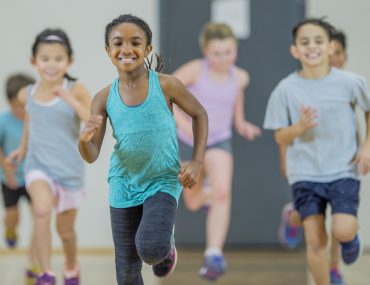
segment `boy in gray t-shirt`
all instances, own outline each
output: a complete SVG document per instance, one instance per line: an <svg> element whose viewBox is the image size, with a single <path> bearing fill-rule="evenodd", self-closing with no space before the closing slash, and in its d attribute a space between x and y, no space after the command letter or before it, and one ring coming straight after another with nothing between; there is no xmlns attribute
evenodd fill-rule
<svg viewBox="0 0 370 285"><path fill-rule="evenodd" d="M356 140L357 129L354 108L355 103L366 112L366 124L369 129L370 96L364 79L357 75L330 67L329 58L331 50L329 45L334 29L330 24L319 19L308 19L298 24L293 30L294 43L291 47L292 56L301 62L302 68L281 81L273 92L269 100L265 117L264 128L275 130L275 137L278 144L287 145L287 177L293 191L294 205L302 217L307 246L307 256L310 269L316 284L330 284L326 245L327 237L325 226L325 211L327 203L331 204L333 216L333 234L341 244L342 258L346 264L354 263L360 255L360 241L357 234L358 229L357 214L359 199L359 181L358 174L367 174L370 169L370 132L367 132L365 143L360 149Z"/></svg>

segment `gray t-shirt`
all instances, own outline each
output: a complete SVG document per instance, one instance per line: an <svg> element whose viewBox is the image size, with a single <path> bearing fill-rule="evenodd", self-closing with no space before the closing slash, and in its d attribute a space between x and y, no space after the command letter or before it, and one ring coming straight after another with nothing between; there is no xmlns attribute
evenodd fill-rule
<svg viewBox="0 0 370 285"><path fill-rule="evenodd" d="M357 134L357 128L354 105L358 106L365 111L370 111L370 95L364 78L356 74L334 68L331 68L330 73L323 78L316 80L304 79L295 72L291 74L281 81L274 90L269 99L265 116L264 128L275 130L287 127L298 122L300 118L300 109L302 104L316 109L318 116L317 120L318 125L308 130L292 142L287 149L287 169L288 183L292 184L299 181L328 182L343 178L358 178L356 166L352 162L358 151Z"/></svg>

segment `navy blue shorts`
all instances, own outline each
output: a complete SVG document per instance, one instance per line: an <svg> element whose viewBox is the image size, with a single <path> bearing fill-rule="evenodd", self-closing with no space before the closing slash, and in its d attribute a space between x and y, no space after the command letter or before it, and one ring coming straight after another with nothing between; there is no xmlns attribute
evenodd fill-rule
<svg viewBox="0 0 370 285"><path fill-rule="evenodd" d="M357 216L359 204L359 195L360 183L358 180L350 178L346 178L327 183L321 183L305 181L297 182L292 185L293 199L295 208L300 213L302 220L307 217L313 215L325 215L327 203L329 203L332 209L332 214L342 213Z"/></svg>

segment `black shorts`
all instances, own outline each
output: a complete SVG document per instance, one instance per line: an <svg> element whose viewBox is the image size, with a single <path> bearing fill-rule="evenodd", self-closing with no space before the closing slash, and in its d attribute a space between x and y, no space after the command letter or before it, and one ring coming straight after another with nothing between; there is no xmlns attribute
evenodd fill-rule
<svg viewBox="0 0 370 285"><path fill-rule="evenodd" d="M13 207L18 205L19 200L22 196L28 200L30 203L30 197L26 190L25 186L20 187L16 189L12 189L8 187L4 184L2 182L2 187L3 199L5 208L8 208Z"/></svg>

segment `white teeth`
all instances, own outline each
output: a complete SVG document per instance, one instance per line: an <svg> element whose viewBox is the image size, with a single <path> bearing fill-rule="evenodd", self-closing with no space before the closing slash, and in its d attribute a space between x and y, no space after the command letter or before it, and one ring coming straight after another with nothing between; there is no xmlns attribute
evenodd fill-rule
<svg viewBox="0 0 370 285"><path fill-rule="evenodd" d="M130 63L134 62L134 58L120 58L118 59L124 63Z"/></svg>
<svg viewBox="0 0 370 285"><path fill-rule="evenodd" d="M320 56L320 54L318 53L309 53L311 54L307 54L307 57L310 59L314 59Z"/></svg>

